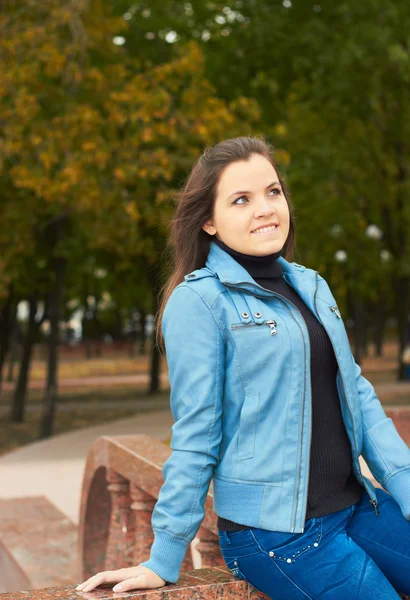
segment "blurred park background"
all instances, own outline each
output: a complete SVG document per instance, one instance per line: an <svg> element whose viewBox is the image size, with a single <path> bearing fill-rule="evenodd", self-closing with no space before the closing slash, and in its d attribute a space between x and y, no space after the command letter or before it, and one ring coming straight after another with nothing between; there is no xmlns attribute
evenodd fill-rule
<svg viewBox="0 0 410 600"><path fill-rule="evenodd" d="M326 0L317 4L303 0L162 1L89 0L11 0L0 2L0 453L49 435L168 406L166 364L152 340L159 289L168 275L167 226L174 209L176 192L204 147L238 135L262 135L275 146L276 161L291 190L296 216L297 262L319 271L329 282L345 322L355 357L386 403L410 405L410 242L410 3L385 0Z"/></svg>

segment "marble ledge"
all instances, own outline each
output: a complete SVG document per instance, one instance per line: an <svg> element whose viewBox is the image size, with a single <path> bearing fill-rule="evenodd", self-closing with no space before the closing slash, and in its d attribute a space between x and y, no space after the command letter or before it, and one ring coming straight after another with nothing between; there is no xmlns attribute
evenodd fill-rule
<svg viewBox="0 0 410 600"><path fill-rule="evenodd" d="M256 591L253 587L242 581L235 580L229 571L223 568L196 569L182 573L180 578L176 584L168 584L160 588L152 589L131 590L127 592L113 592L112 588L114 584L102 585L90 592L84 592L76 591L75 586L52 587L36 590L29 590L0 594L0 600L110 600L126 598L144 600L251 600L267 600L268 596Z"/></svg>

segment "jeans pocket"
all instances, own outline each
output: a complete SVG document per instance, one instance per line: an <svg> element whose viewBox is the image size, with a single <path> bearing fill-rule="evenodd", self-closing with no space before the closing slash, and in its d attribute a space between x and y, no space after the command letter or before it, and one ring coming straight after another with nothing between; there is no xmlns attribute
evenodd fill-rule
<svg viewBox="0 0 410 600"><path fill-rule="evenodd" d="M261 574L263 583L264 571L261 567L266 559L266 555L258 549L257 544L250 553L244 554L239 554L234 557L224 558L226 564L234 577L240 580L245 580L249 586L258 592L265 593L264 590L254 584L259 584ZM260 561L262 558L262 564Z"/></svg>
<svg viewBox="0 0 410 600"><path fill-rule="evenodd" d="M233 531L224 531L222 532L218 530L219 543L222 550L226 549L230 550L234 549L237 550L241 548L245 548L249 546L255 545L255 541L251 534L249 529L243 529L245 530Z"/></svg>
<svg viewBox="0 0 410 600"><path fill-rule="evenodd" d="M312 552L320 545L322 537L322 518L310 518L310 522L306 530L302 533L297 533L277 532L253 528L253 534L261 547L275 561L284 562L290 564L295 562L303 555L308 552Z"/></svg>
<svg viewBox="0 0 410 600"><path fill-rule="evenodd" d="M241 571L238 564L238 560L235 558L228 558L230 559L225 559L225 562L228 568L234 577L238 578L239 579L244 580L246 579L242 572Z"/></svg>

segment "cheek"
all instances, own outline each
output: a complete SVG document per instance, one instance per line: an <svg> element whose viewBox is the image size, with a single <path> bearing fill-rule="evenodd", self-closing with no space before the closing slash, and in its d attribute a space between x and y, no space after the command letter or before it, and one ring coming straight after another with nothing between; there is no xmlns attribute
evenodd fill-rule
<svg viewBox="0 0 410 600"><path fill-rule="evenodd" d="M239 226L247 220L247 211L243 210L236 209L232 208L232 210L220 207L215 209L214 214L214 220L215 226L225 230L234 229Z"/></svg>
<svg viewBox="0 0 410 600"><path fill-rule="evenodd" d="M279 208L278 209L278 214L283 224L289 226L290 222L290 215L288 206L286 202L284 202L286 203Z"/></svg>
<svg viewBox="0 0 410 600"><path fill-rule="evenodd" d="M236 214L232 214L226 224L229 228L231 230L237 233L237 232L241 231L246 232L250 229L250 224L252 221L252 212L243 210L241 211L237 210Z"/></svg>

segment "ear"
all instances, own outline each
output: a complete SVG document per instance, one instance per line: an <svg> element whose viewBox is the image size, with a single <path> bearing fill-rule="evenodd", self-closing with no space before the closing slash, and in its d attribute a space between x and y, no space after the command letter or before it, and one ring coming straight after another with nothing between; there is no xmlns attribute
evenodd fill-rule
<svg viewBox="0 0 410 600"><path fill-rule="evenodd" d="M216 233L216 229L213 224L212 221L207 221L202 227L202 229L206 232L211 235L215 235Z"/></svg>

